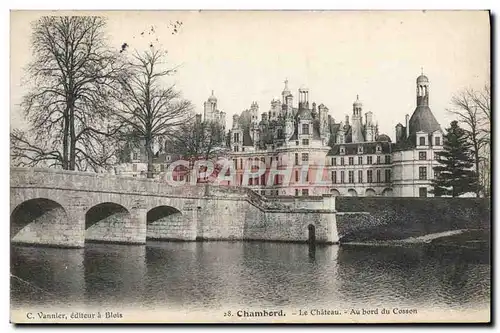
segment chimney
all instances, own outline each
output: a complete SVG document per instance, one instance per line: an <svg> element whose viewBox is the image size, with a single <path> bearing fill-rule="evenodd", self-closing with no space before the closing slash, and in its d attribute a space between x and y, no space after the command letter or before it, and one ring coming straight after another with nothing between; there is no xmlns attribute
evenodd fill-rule
<svg viewBox="0 0 500 333"><path fill-rule="evenodd" d="M347 114L345 117L345 125L349 125L349 117Z"/></svg>
<svg viewBox="0 0 500 333"><path fill-rule="evenodd" d="M409 138L409 116L407 113L405 117L405 122L406 138Z"/></svg>

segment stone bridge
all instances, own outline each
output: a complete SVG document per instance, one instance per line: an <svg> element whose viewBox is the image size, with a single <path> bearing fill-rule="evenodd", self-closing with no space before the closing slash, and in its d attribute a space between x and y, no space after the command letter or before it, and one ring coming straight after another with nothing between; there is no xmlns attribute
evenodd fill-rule
<svg viewBox="0 0 500 333"><path fill-rule="evenodd" d="M267 199L245 188L204 185L185 185L177 187L155 180L49 169L12 168L10 190L11 242L16 243L71 247L83 247L86 242L109 242L143 244L149 239L181 240L185 241L206 240L263 240L338 243L334 196Z"/></svg>

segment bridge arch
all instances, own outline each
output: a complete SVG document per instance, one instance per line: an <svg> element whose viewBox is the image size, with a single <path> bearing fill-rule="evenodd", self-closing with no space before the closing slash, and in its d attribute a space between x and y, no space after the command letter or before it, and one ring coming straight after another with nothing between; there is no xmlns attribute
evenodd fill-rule
<svg viewBox="0 0 500 333"><path fill-rule="evenodd" d="M354 189L349 189L348 192L348 196L355 197L359 196L358 195L357 191Z"/></svg>
<svg viewBox="0 0 500 333"><path fill-rule="evenodd" d="M180 210L172 206L161 205L148 210L146 219L147 223L146 239L167 240L182 239L184 238L183 234L186 230L186 216L184 216Z"/></svg>
<svg viewBox="0 0 500 333"><path fill-rule="evenodd" d="M104 202L93 206L89 209L87 211L85 215L85 241L98 242L126 242L129 238L129 232L132 220L130 213L124 206L113 202Z"/></svg>
<svg viewBox="0 0 500 333"><path fill-rule="evenodd" d="M13 209L10 218L10 238L12 243L63 245L62 246L71 244L66 244L65 240L72 238L72 229L67 227L69 218L68 214L61 204L53 200L45 198L35 198L23 202Z"/></svg>

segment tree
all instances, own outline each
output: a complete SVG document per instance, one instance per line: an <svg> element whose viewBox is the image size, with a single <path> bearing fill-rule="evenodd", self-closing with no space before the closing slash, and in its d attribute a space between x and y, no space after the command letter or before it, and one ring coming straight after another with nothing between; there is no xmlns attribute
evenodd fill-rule
<svg viewBox="0 0 500 333"><path fill-rule="evenodd" d="M481 191L486 195L489 191L490 176L484 177L489 174L489 154L491 118L490 103L490 90L487 84L483 90L464 89L452 97L452 101L453 108L448 111L458 117L458 121L464 126L467 133L468 140L471 142L473 150L475 163L475 169L478 174L481 186L477 187L477 197Z"/></svg>
<svg viewBox="0 0 500 333"><path fill-rule="evenodd" d="M223 129L217 122L201 121L201 117L198 116L193 119L179 126L179 127L168 144L170 145L172 151L188 159L195 159L202 158L208 160L214 152L215 148L219 147L224 145Z"/></svg>
<svg viewBox="0 0 500 333"><path fill-rule="evenodd" d="M148 164L147 173L148 178L153 178L154 171L153 164L153 145L172 136L176 128L190 120L192 107L190 102L181 98L180 94L173 86L165 87L162 81L166 77L175 73L175 69L165 69L163 61L167 53L157 50L151 45L150 49L142 53L135 51L128 62L129 68L129 74L120 80L120 89L114 96L118 106L114 111L114 116L118 122L128 127L128 131L137 135L139 140L143 141L146 152Z"/></svg>
<svg viewBox="0 0 500 333"><path fill-rule="evenodd" d="M219 149L225 147L224 133L223 128L220 124L214 121L201 121L201 115L198 115L190 121L180 125L170 141L168 141L169 150L181 156L185 159L189 160L190 164L189 172L194 166L194 162L199 159L210 160Z"/></svg>
<svg viewBox="0 0 500 333"><path fill-rule="evenodd" d="M95 170L113 163L115 157L109 137L119 131L108 122L110 106L109 96L124 68L117 57L117 52L113 52L108 48L104 35L106 22L102 17L82 16L45 16L32 23L32 42L33 60L28 66L26 71L31 85L20 106L31 127L25 132L15 130L11 132L12 158L15 165L36 166L43 162L49 166L72 170L78 169L85 170L90 167Z"/></svg>
<svg viewBox="0 0 500 333"><path fill-rule="evenodd" d="M477 194L478 182L477 173L472 169L475 162L473 156L472 145L468 140L468 135L466 131L458 126L458 121L452 121L444 137L443 151L436 153L439 165L433 168L436 176L433 182L433 189L431 192L437 196L446 195L457 197L465 193L473 192Z"/></svg>

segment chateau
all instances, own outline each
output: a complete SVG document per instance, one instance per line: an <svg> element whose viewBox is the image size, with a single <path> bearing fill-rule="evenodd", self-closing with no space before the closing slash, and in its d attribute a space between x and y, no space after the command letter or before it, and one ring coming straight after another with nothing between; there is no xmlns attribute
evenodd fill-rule
<svg viewBox="0 0 500 333"><path fill-rule="evenodd" d="M362 103L358 95L353 103L351 116L345 115L344 121L336 122L327 106L309 101L309 90L305 88L298 89L298 102L294 97L286 80L280 99L272 99L269 111L260 113L258 103L252 102L249 109L234 117L229 132L225 129L226 113L218 109L214 91L204 104L204 121L218 122L226 134L223 144L228 152L224 155L231 161L236 183L229 185L247 186L263 196L314 196L331 193L336 196L390 196L423 197L430 196L431 182L434 176L435 152L442 149L442 131L429 106L429 79L423 74L416 79L416 107L411 117L407 114L403 123L395 125L395 142L386 134L380 133L372 111L364 112ZM136 176L145 176L146 166L142 151L132 151L131 161L121 173ZM160 176L170 164L183 156L168 153L167 144L164 151L161 146L154 166ZM244 180L244 173L256 160L266 165L266 173ZM286 164L288 172L283 170Z"/></svg>
<svg viewBox="0 0 500 333"><path fill-rule="evenodd" d="M423 74L416 79L416 107L411 117L406 115L404 124L398 123L395 128L395 143L388 135L379 133L377 125L374 121L372 112L363 112L363 103L357 97L353 104L351 118L347 114L344 121L336 122L324 104L309 103L309 90L302 88L298 90L298 101L295 105L287 80L280 100L272 100L270 110L259 115L259 106L253 101L249 110L245 110L240 116L234 114L229 136L230 155L237 172L236 182L242 185L244 165L250 160L259 160L265 163L268 170L265 175L248 180L248 186L264 196L300 196L330 194L338 196L430 196L431 181L434 176L435 152L442 149L442 131L429 106L429 79ZM273 162L279 167L285 162L294 164L291 174L277 174L270 184L266 181ZM250 118L250 122L241 120Z"/></svg>

